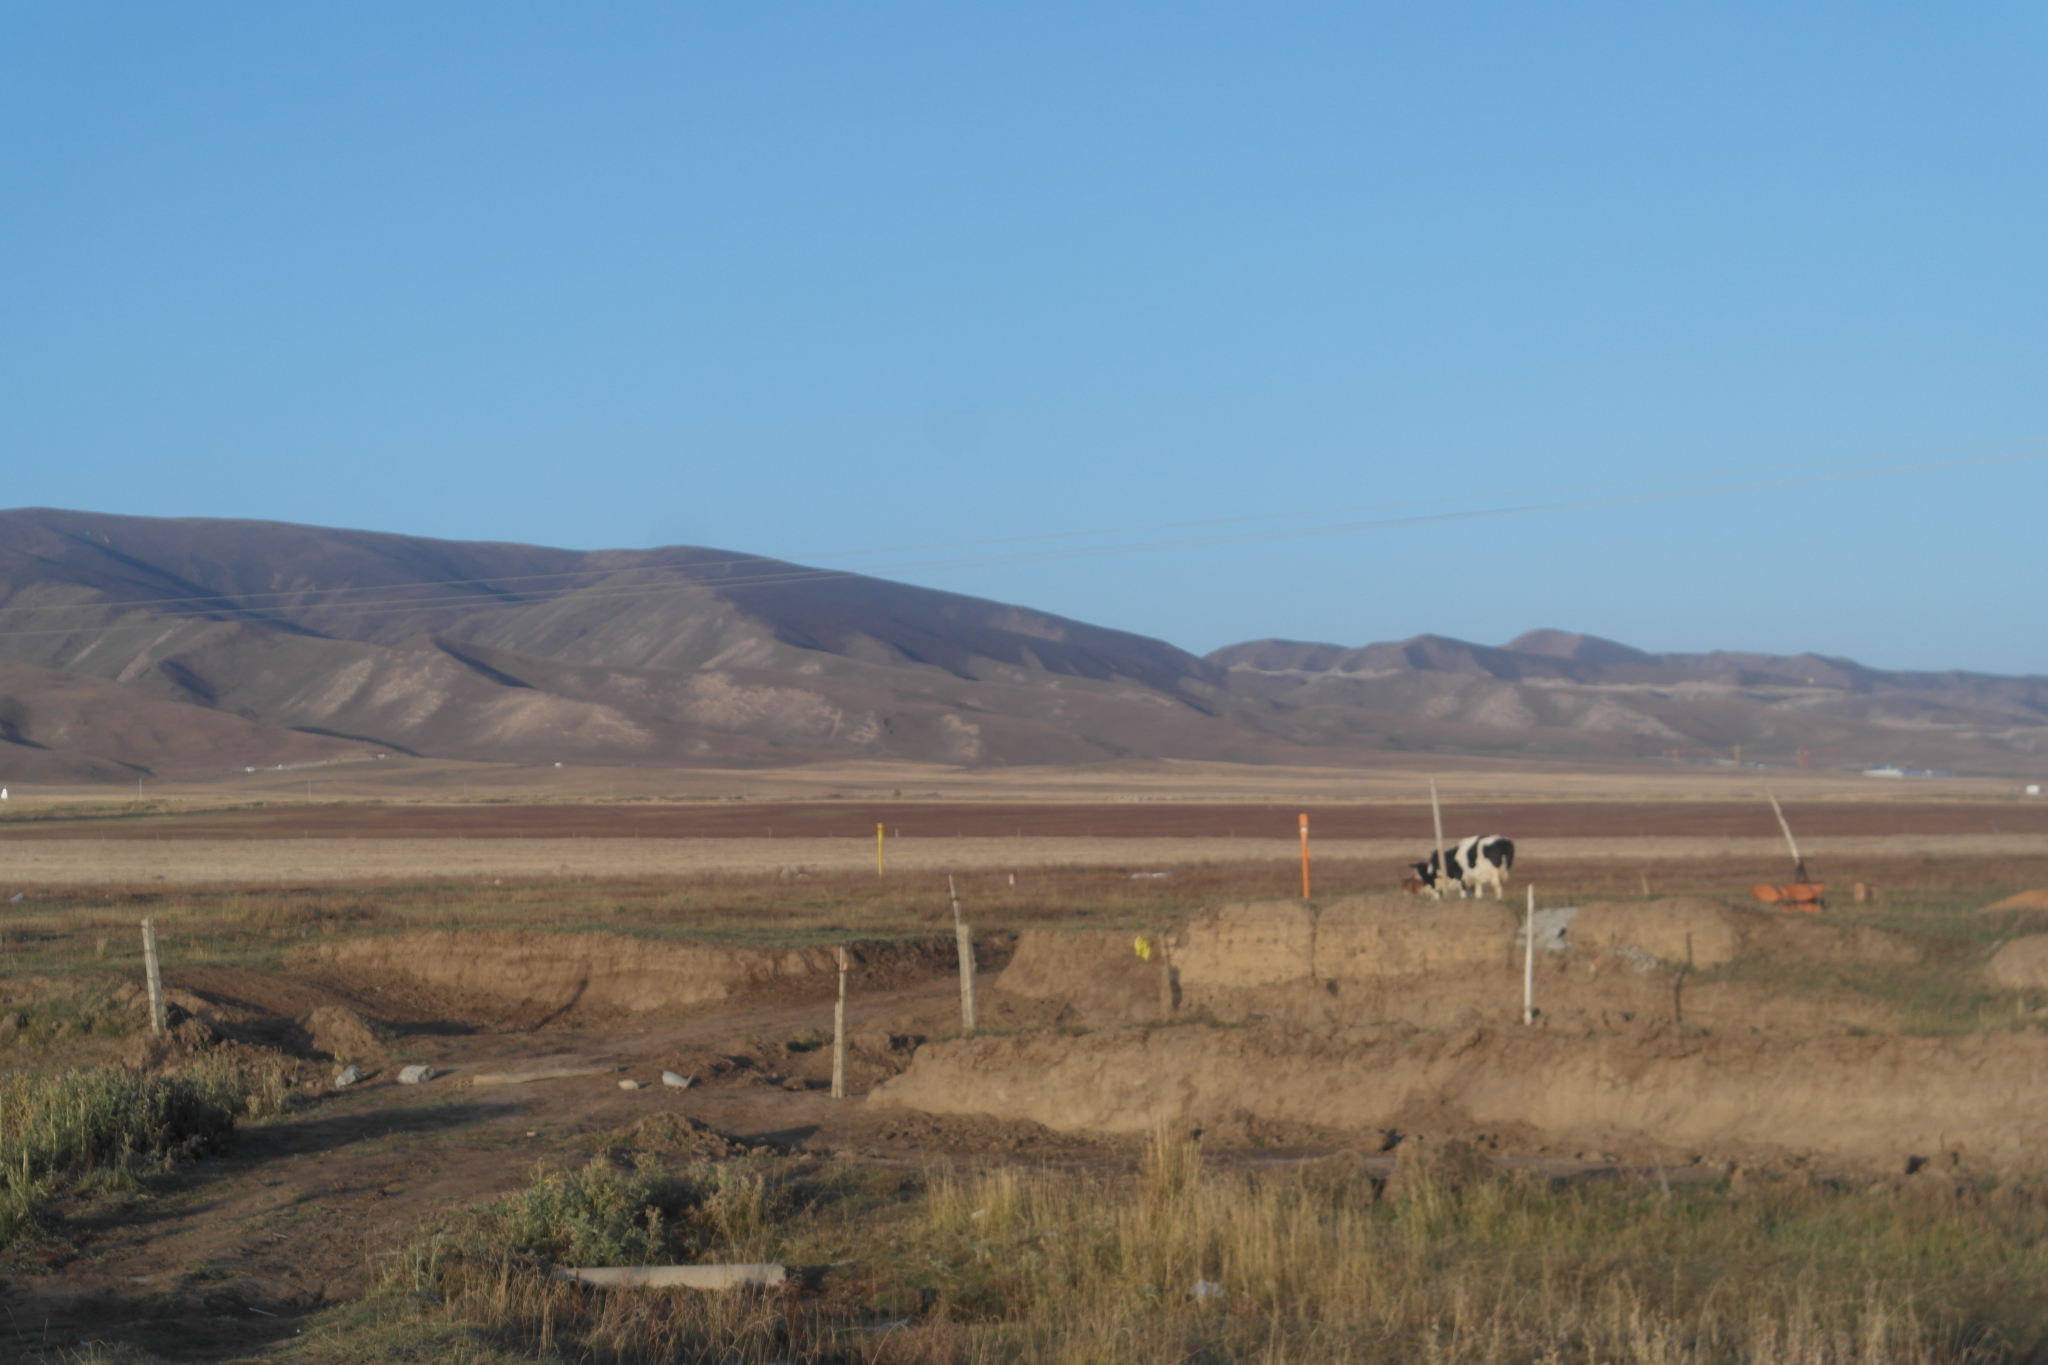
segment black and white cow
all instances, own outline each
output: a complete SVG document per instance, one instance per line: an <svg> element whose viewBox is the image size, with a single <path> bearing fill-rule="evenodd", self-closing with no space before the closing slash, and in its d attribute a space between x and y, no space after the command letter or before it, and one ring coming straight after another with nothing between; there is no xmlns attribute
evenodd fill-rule
<svg viewBox="0 0 2048 1365"><path fill-rule="evenodd" d="M1495 889L1497 899L1504 899L1504 887L1514 859L1514 842L1502 836L1470 836L1444 852L1450 866L1447 877L1440 870L1437 852L1432 852L1428 859L1411 865L1416 889L1440 899L1450 885L1456 885L1459 896L1481 895L1488 884Z"/></svg>

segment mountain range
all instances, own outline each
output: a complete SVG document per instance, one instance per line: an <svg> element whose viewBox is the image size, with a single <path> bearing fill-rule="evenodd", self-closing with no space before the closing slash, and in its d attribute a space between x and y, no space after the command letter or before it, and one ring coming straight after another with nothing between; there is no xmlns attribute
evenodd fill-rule
<svg viewBox="0 0 2048 1365"><path fill-rule="evenodd" d="M1395 750L1590 760L1721 755L1839 767L1891 764L1999 773L2037 772L2048 745L2048 678L1881 671L1817 655L1651 654L1596 637L1539 629L1495 648L1437 636L1358 647L1261 639L1198 656L1156 640L1017 606L696 546L587 552L248 521L140 518L43 509L0 510L0 781L127 780L394 753L502 762L739 767L860 758L980 765L1090 762L1131 756L1360 765Z"/></svg>

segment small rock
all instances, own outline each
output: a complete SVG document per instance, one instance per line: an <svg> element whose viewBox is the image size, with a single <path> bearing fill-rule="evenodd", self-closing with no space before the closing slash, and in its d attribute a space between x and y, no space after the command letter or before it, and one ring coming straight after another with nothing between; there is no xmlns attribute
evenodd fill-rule
<svg viewBox="0 0 2048 1365"><path fill-rule="evenodd" d="M337 1072L333 1082L334 1087L338 1089L347 1087L361 1080L362 1074L359 1068L353 1065L349 1065Z"/></svg>
<svg viewBox="0 0 2048 1365"><path fill-rule="evenodd" d="M664 1085L672 1088L681 1089L688 1089L695 1079L694 1074L686 1077L672 1070L663 1070L661 1079Z"/></svg>
<svg viewBox="0 0 2048 1365"><path fill-rule="evenodd" d="M428 1065L409 1065L400 1070L397 1078L399 1083L411 1085L424 1083L432 1079L435 1074L434 1068Z"/></svg>
<svg viewBox="0 0 2048 1365"><path fill-rule="evenodd" d="M1221 1283L1197 1278L1190 1293L1197 1302L1221 1301L1225 1296L1225 1291Z"/></svg>
<svg viewBox="0 0 2048 1365"><path fill-rule="evenodd" d="M632 1079L621 1079L618 1083L618 1087L623 1090L632 1091L642 1088L640 1082Z"/></svg>

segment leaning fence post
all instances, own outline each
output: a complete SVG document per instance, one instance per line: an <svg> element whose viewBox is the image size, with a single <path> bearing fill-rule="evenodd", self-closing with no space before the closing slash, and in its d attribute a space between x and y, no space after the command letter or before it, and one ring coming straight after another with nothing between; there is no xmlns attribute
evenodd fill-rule
<svg viewBox="0 0 2048 1365"><path fill-rule="evenodd" d="M959 900L953 877L949 875L948 882L955 926L959 964L963 1031L971 1035L977 1028L977 1018L974 977L975 963L970 927L962 920Z"/></svg>
<svg viewBox="0 0 2048 1365"><path fill-rule="evenodd" d="M146 976L149 1000L151 1032L160 1036L166 1032L167 1023L162 988L157 944L152 919L145 918L142 923Z"/></svg>
<svg viewBox="0 0 2048 1365"><path fill-rule="evenodd" d="M847 949L842 945L836 949L838 972L838 993L834 1015L834 1034L831 1094L833 1098L843 1098L845 1094L845 1026L848 961Z"/></svg>

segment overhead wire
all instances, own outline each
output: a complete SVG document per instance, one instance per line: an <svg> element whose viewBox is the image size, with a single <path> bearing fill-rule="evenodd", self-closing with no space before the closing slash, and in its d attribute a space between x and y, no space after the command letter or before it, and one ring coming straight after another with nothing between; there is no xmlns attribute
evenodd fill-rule
<svg viewBox="0 0 2048 1365"><path fill-rule="evenodd" d="M350 594L442 587L475 587L504 592L506 585L608 577L627 572L671 570L695 573L751 565L784 565L804 561L1086 539L1288 520L1535 498L1760 475L1789 476L1796 470L1834 470L1842 478L1909 472L1955 465L2033 458L2045 452L2028 450L1976 457L1958 457L1957 451L1986 448L1981 446L1846 460L1810 461L1486 493L1467 493L1428 499L1107 528L849 550L809 552L779 556L743 555L720 559L697 559L681 564L648 563L517 575L499 575L246 593L226 593L24 607L0 607L0 617L18 613L46 614L57 611L98 611L112 606L201 607L215 602L227 610L247 610L261 602L280 602L306 609L309 597L338 599ZM1031 562L1004 557L986 560L940 561L935 567L950 568L961 564ZM1113 553L1152 548L1152 544L1092 548L1085 553ZM1931 454L1949 457L1934 464L1897 465L1898 459L1924 459ZM1306 528L1312 533L1353 529L1378 522L1328 528ZM842 575L838 570L805 570L805 574ZM1202 542L1158 542L1164 549ZM644 556L663 553L661 549L622 552ZM1683 490L1677 495L1727 491L1716 489ZM858 571L864 573L902 565L881 565ZM423 599L388 599L392 603L418 602ZM1499 509L1482 515L1504 514L1516 509ZM621 552L560 552L586 555Z"/></svg>
<svg viewBox="0 0 2048 1365"><path fill-rule="evenodd" d="M212 597L140 599L0 609L0 614L67 610L103 612L127 607L154 608L152 618L223 619L299 615L366 617L442 609L493 610L571 600L578 604L672 592L683 587L752 588L870 577L887 572L937 572L1175 550L1202 549L1492 519L1629 506L2026 461L2048 457L2048 448L1900 464L1871 465L1656 491L1650 485L1727 476L1683 475L1575 487L1584 490L1633 487L1634 492L1330 523L1107 545L1085 545L938 560L909 560L850 569L813 568L761 555L681 564L637 564L551 574L496 577ZM1267 514L1097 532L1073 532L944 543L901 550L981 547L1267 521L1311 515L1327 516L1542 494L1532 493L1466 496L1304 513ZM522 594L459 594L306 602L307 597L337 598L348 592L391 592L420 588L471 587L494 589L509 582L666 571L679 576L652 583L604 585ZM0 631L0 638L103 633L117 626ZM755 575L710 575L705 570L752 565L778 566ZM1762 470L1810 469L1842 462L1808 462ZM261 600L277 603L269 608L247 605ZM892 551L844 551L844 556Z"/></svg>

